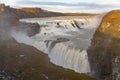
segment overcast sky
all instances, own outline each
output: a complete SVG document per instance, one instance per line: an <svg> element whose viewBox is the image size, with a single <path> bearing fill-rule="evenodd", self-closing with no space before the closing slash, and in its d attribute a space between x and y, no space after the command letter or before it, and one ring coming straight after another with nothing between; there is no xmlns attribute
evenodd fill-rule
<svg viewBox="0 0 120 80"><path fill-rule="evenodd" d="M6 3L4 4L9 5L13 7L19 7L17 8L22 7L39 7L43 9L49 10L49 11L64 12L72 12L87 13L101 13L112 10L116 9L120 9L120 0L0 0L0 3Z"/></svg>

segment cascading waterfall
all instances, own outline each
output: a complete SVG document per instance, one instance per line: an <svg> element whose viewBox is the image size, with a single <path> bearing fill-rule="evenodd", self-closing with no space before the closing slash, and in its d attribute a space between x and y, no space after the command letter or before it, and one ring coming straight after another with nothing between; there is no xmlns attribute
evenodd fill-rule
<svg viewBox="0 0 120 80"><path fill-rule="evenodd" d="M51 62L52 62L58 65L62 65L63 67L71 69L77 71L75 72L86 73L90 72L90 69L88 59L86 50L78 49L76 49L76 48L64 45L64 43L58 43L60 44L56 44L54 48L53 48L49 54L48 54L51 60Z"/></svg>
<svg viewBox="0 0 120 80"><path fill-rule="evenodd" d="M95 31L101 20L101 18L94 16L96 17L87 16L83 16L85 17L64 17L46 18L40 18L22 19L19 21L24 22L29 22L33 23L37 22L41 26L41 30L40 33L36 34L35 36L29 37L25 34L20 32L12 31L11 34L19 43L25 43L25 44L33 46L42 51L45 53L47 53L49 57L51 62L57 65L61 66L65 68L68 68L80 73L88 73L90 72L90 68L87 54L86 50L90 44L91 40L92 37Z"/></svg>

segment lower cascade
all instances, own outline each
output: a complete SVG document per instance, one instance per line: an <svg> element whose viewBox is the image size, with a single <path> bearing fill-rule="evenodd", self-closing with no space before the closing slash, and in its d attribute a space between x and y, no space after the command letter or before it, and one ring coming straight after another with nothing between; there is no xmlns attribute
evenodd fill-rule
<svg viewBox="0 0 120 80"><path fill-rule="evenodd" d="M64 17L46 18L34 18L22 19L19 21L24 22L28 22L35 23L35 22L39 23L40 27L40 32L37 34L31 37L27 36L25 32L20 32L12 31L11 34L19 43L23 43L28 45L33 46L39 50L44 52L44 53L48 54L49 57L51 62L57 65L61 66L65 68L68 68L80 73L90 73L90 67L87 54L87 49L89 45L90 47L91 40L94 33L101 20L101 18L99 17L83 16L85 17Z"/></svg>
<svg viewBox="0 0 120 80"><path fill-rule="evenodd" d="M88 58L86 50L79 49L72 47L70 47L63 44L65 43L58 43L60 44L56 44L54 48L53 48L49 54L50 60L51 58L51 62L55 63L55 64L63 66L63 67L71 69L77 71L75 72L86 73L90 72L89 61L88 63Z"/></svg>

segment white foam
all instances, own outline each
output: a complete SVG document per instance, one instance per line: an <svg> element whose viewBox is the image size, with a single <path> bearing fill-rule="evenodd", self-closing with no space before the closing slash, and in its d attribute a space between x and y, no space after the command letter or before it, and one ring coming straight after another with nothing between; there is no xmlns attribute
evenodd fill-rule
<svg viewBox="0 0 120 80"><path fill-rule="evenodd" d="M63 43L58 43L60 44L56 44L55 46L49 54L49 55L51 62L55 63L55 64L63 66L63 67L71 69L77 71L75 72L86 73L90 72L90 68L89 64L86 50L78 49L79 48L70 47L66 45Z"/></svg>

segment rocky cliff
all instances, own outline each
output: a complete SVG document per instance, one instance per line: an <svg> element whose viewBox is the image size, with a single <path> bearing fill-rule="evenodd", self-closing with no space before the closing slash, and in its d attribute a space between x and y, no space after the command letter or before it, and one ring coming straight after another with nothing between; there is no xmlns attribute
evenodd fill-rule
<svg viewBox="0 0 120 80"><path fill-rule="evenodd" d="M5 6L4 4L0 4L1 5L3 6L0 6L0 15L3 16L7 16L8 18L9 20L9 18L13 20L10 21L15 20L15 22L20 18L24 18L33 17L35 16L31 13L26 12L22 10L9 7L10 6ZM16 21L16 19L17 19L17 20Z"/></svg>
<svg viewBox="0 0 120 80"><path fill-rule="evenodd" d="M88 54L91 67L91 69L93 73L92 75L96 77L99 80L120 80L120 51L119 53L120 49L120 10L116 10L112 11L108 13L104 16L102 21L93 37L91 45L88 49Z"/></svg>

